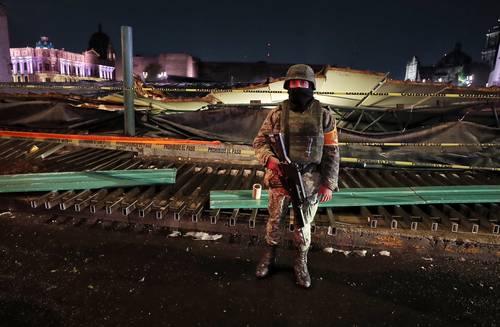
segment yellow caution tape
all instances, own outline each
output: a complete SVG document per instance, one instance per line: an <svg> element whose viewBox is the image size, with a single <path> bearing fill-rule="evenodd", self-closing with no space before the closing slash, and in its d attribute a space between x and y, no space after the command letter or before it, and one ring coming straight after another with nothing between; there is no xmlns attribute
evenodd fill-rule
<svg viewBox="0 0 500 327"><path fill-rule="evenodd" d="M193 154L198 153L200 158L206 158L207 154L225 155L244 160L255 160L255 154L253 149L248 146L241 146L223 143L216 141L201 141L180 139L158 138L130 137L99 135L85 135L30 132L8 131L4 130L0 132L0 139L17 139L50 142L86 146L98 148L131 151L139 151L145 148L154 148L169 152L172 150L178 152L181 157L183 152L188 157L193 157ZM341 157L341 163L369 164L406 167L423 167L453 169L472 170L500 171L500 168L494 167L479 167L451 164L428 163L404 161L369 159L346 157Z"/></svg>
<svg viewBox="0 0 500 327"><path fill-rule="evenodd" d="M479 167L462 165L452 164L448 164L426 163L420 162L398 161L389 160L367 159L347 157L341 157L341 162L346 163L367 164L371 164L387 166L415 167L420 167L439 168L450 169L473 170L500 171L500 168L496 167Z"/></svg>
<svg viewBox="0 0 500 327"><path fill-rule="evenodd" d="M397 92L358 92L326 91L317 91L313 94L328 96L372 96L395 97L429 97L452 98L461 98L484 99L500 99L500 93L419 93ZM144 90L157 90L167 92L195 92L218 93L239 93L284 94L289 92L285 90L266 90L244 89L193 89L171 88L144 88Z"/></svg>
<svg viewBox="0 0 500 327"><path fill-rule="evenodd" d="M394 97L427 97L450 98L485 99L500 99L500 93L489 92L473 93L425 93L403 92L371 92L317 91L315 95L332 96L371 96ZM245 89L227 89L205 88L149 88L142 89L148 91L179 92L198 93L238 93L287 94L287 90L267 90ZM0 88L39 89L62 89L67 90L71 89L90 90L123 91L123 87L100 86L84 85L38 85L19 83L0 83Z"/></svg>
<svg viewBox="0 0 500 327"><path fill-rule="evenodd" d="M354 146L352 145L361 146L368 146L389 147L500 147L500 143L390 143L384 142L386 143L372 142L340 142L338 146Z"/></svg>
<svg viewBox="0 0 500 327"><path fill-rule="evenodd" d="M30 89L39 89L41 90L46 89L50 90L52 89L57 90L64 89L62 90L71 89L95 90L104 90L121 91L125 88L121 87L98 86L88 85L83 86L77 85L35 85L20 83L0 83L0 88L4 88L23 89L23 88Z"/></svg>

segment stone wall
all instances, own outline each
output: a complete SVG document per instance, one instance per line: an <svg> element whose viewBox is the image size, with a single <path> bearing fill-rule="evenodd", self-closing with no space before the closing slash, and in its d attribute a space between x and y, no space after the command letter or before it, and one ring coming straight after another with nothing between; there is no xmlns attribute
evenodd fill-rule
<svg viewBox="0 0 500 327"><path fill-rule="evenodd" d="M141 56L143 55L134 56L133 69L134 74L146 78L144 73L148 70L148 66L153 65L157 66L160 73L164 73L164 75L155 77L148 76L146 77L162 79L170 76L174 76L194 78L198 77L197 66L197 62L191 55L182 53L164 53L153 56ZM116 76L117 80L122 80L123 76L121 64L121 58L117 59L116 72Z"/></svg>

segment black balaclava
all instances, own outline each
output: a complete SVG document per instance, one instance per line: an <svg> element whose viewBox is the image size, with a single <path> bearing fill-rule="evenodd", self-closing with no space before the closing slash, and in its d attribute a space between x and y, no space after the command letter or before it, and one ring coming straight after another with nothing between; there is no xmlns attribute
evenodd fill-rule
<svg viewBox="0 0 500 327"><path fill-rule="evenodd" d="M291 108L292 110L301 112L305 111L310 103L313 99L313 88L289 88L288 91L290 101L292 105Z"/></svg>

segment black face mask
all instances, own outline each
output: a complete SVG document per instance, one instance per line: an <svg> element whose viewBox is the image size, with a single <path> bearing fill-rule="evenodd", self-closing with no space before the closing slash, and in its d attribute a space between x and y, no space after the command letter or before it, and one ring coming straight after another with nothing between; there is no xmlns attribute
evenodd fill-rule
<svg viewBox="0 0 500 327"><path fill-rule="evenodd" d="M294 88L288 90L289 98L289 99L292 104L291 109L295 111L304 111L306 110L308 105L313 98L313 90L310 88Z"/></svg>

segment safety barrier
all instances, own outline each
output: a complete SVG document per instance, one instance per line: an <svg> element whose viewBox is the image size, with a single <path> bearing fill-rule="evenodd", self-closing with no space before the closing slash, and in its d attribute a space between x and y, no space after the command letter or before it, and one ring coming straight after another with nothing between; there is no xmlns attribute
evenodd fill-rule
<svg viewBox="0 0 500 327"><path fill-rule="evenodd" d="M55 191L68 190L80 190L95 189L117 187L125 187L162 184L171 184L175 183L176 177L176 169L136 169L134 170L98 171L68 172L42 173L7 175L0 176L0 193L25 192Z"/></svg>
<svg viewBox="0 0 500 327"><path fill-rule="evenodd" d="M438 186L386 188L364 188L358 189L354 188L346 189L342 189L334 194L333 199L327 202L320 203L320 207L387 206L385 205L408 205L431 204L472 203L496 203L500 202L500 185L481 185L479 186ZM210 209L230 209L237 208L244 209L267 208L268 202L268 190L263 191L260 200L252 199L252 190L229 190L225 191L210 191Z"/></svg>

